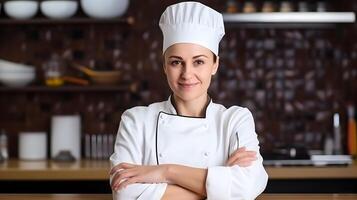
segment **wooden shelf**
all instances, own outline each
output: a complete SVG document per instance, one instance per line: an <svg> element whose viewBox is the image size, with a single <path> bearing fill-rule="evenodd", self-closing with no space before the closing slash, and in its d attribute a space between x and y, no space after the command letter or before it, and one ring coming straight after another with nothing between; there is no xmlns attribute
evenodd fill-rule
<svg viewBox="0 0 357 200"><path fill-rule="evenodd" d="M248 28L300 28L304 29L329 28L335 28L339 24L355 23L355 12L284 12L272 12L270 13L240 13L234 14L224 13L223 16L227 28L233 27Z"/></svg>
<svg viewBox="0 0 357 200"><path fill-rule="evenodd" d="M97 85L85 86L63 86L57 87L37 86L15 87L3 87L5 86L0 87L0 92L53 92L136 92L137 88L137 84L124 84L126 85L121 85L101 86Z"/></svg>
<svg viewBox="0 0 357 200"><path fill-rule="evenodd" d="M125 24L132 25L136 22L135 21L134 17L121 18L105 19L97 19L85 17L81 17L65 19L52 19L46 18L42 17L44 18L36 18L21 20L23 19L9 19L11 18L0 19L0 25L9 25L30 24L43 24L47 25L52 24L56 25L57 24Z"/></svg>
<svg viewBox="0 0 357 200"><path fill-rule="evenodd" d="M223 18L225 22L236 23L355 23L355 12L272 12L270 13L249 13L227 14L223 14Z"/></svg>
<svg viewBox="0 0 357 200"><path fill-rule="evenodd" d="M110 167L109 161L105 160L101 161L97 160L83 160L72 163L58 163L51 161L26 161L10 160L4 163L0 163L0 180L109 180L108 174ZM343 167L266 167L267 172L270 180L279 179L357 179L357 165L356 163L352 165Z"/></svg>

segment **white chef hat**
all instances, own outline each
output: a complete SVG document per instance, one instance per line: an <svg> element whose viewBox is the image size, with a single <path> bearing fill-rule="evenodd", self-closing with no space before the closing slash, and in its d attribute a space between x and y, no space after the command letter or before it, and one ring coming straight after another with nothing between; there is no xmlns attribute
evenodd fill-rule
<svg viewBox="0 0 357 200"><path fill-rule="evenodd" d="M179 43L191 43L200 45L209 49L216 55L218 55L219 43L225 33L224 28L223 15L209 7L197 2L182 2L170 6L166 8L160 19L159 25L163 33L164 40L163 43L163 54L167 48L174 44Z"/></svg>

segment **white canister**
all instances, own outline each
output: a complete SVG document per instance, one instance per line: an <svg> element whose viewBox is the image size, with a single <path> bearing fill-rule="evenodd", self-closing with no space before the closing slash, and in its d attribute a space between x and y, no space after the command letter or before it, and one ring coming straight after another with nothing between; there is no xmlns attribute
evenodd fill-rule
<svg viewBox="0 0 357 200"><path fill-rule="evenodd" d="M47 157L47 134L44 132L21 132L19 135L19 159L24 160L45 160Z"/></svg>
<svg viewBox="0 0 357 200"><path fill-rule="evenodd" d="M76 115L61 115L57 116L53 116L51 123L51 158L55 158L59 153L61 151L69 151L77 160L81 158L81 152L80 154L81 146L81 127L80 116Z"/></svg>

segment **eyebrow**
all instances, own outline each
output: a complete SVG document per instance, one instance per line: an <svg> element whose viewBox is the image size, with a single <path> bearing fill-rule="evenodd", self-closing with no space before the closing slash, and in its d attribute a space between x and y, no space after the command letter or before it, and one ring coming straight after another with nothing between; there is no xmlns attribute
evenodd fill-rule
<svg viewBox="0 0 357 200"><path fill-rule="evenodd" d="M199 58L200 57L204 57L208 58L208 56L204 55L196 55L198 56L194 56L193 59ZM183 60L183 58L179 56L171 56L168 58L174 58L178 59Z"/></svg>

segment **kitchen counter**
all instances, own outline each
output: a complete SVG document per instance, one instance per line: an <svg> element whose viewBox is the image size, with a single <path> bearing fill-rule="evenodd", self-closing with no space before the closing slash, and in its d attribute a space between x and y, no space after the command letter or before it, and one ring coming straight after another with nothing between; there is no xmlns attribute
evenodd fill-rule
<svg viewBox="0 0 357 200"><path fill-rule="evenodd" d="M51 161L28 161L10 160L4 163L0 163L0 193L68 193L66 194L75 193L94 193L98 194L111 192L109 182L109 173L110 163L106 160L99 161L87 160L83 160L72 163L59 163ZM353 165L336 167L338 166L318 167L309 166L299 167L265 167L269 176L269 182L265 191L268 193L357 193L357 165L355 162Z"/></svg>
<svg viewBox="0 0 357 200"><path fill-rule="evenodd" d="M49 161L28 161L10 160L4 163L0 163L0 180L109 180L109 170L110 166L109 161L101 161L83 160L71 163L60 163L48 160Z"/></svg>
<svg viewBox="0 0 357 200"><path fill-rule="evenodd" d="M20 194L22 195L16 194L3 194L5 195L0 194L0 200L21 200L25 199L30 200L84 200L111 200L112 198L111 194ZM302 199L307 200L353 200L357 199L357 194L263 194L256 199L258 200L287 200L285 199L294 200L298 200Z"/></svg>
<svg viewBox="0 0 357 200"><path fill-rule="evenodd" d="M51 161L28 161L10 160L4 163L0 163L0 180L108 180L109 178L108 174L110 166L109 161L101 161L83 160L72 163L58 163ZM353 165L347 166L339 166L317 167L310 166L306 167L266 167L267 172L269 175L269 179L357 179L357 165L355 162Z"/></svg>

